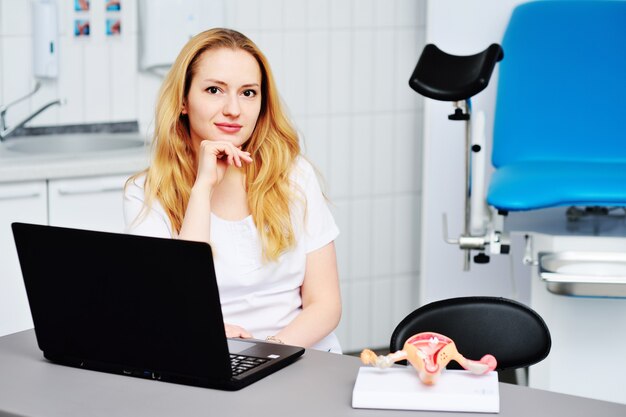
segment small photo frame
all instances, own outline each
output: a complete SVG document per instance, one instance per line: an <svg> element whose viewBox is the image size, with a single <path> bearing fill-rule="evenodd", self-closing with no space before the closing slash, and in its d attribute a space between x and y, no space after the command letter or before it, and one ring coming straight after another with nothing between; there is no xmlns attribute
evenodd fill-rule
<svg viewBox="0 0 626 417"><path fill-rule="evenodd" d="M121 9L121 0L107 0L106 3L105 7L106 11L120 11Z"/></svg>
<svg viewBox="0 0 626 417"><path fill-rule="evenodd" d="M90 23L88 19L76 19L74 22L74 36L77 37L88 37L90 34Z"/></svg>
<svg viewBox="0 0 626 417"><path fill-rule="evenodd" d="M89 11L90 9L90 0L74 0L74 10L77 11Z"/></svg>
<svg viewBox="0 0 626 417"><path fill-rule="evenodd" d="M121 35L121 19L119 18L107 18L106 21L106 35L109 36L117 36Z"/></svg>

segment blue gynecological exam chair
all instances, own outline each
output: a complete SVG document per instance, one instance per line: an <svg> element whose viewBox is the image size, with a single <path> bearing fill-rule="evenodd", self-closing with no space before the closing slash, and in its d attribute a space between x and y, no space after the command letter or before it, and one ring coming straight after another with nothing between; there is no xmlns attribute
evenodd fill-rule
<svg viewBox="0 0 626 417"><path fill-rule="evenodd" d="M508 253L510 248L501 217L509 213L567 206L569 220L591 215L621 215L626 204L626 76L626 1L537 1L520 5L513 11L501 45L495 44L473 56L451 56L431 44L425 47L409 83L418 93L433 99L454 102L455 110L448 118L466 122L467 173L465 230L459 239L450 240L470 252ZM484 118L482 114L472 115L471 97L486 88L496 64L499 72L491 158L494 170L487 192L483 191ZM481 263L488 261L487 256L475 256L474 261Z"/></svg>
<svg viewBox="0 0 626 417"><path fill-rule="evenodd" d="M555 1L525 2L514 9L500 45L496 44L473 56L451 56L432 45L426 46L408 84L427 98L454 102L454 112L448 118L466 122L466 191L465 228L459 239L447 239L465 249L467 270L473 253L476 263L487 263L490 254L507 253L511 250L509 232L522 231L526 237L523 258L530 268L530 304L546 321L553 334L553 350L549 359L532 370L529 381L531 386L626 403L626 392L617 375L626 372L626 279L626 1ZM498 72L495 114L489 116L494 123L491 159L493 170L488 187L484 187L485 146L484 129L485 117L477 108L472 111L471 98L486 87L495 68ZM572 361L587 356L595 351L593 369L573 370ZM601 348L594 336L611 338Z"/></svg>
<svg viewBox="0 0 626 417"><path fill-rule="evenodd" d="M558 2L551 1L525 4L515 9L501 44L508 58L500 63L493 143L492 162L495 169L486 199L490 205L506 211L532 210L558 206L626 206L626 25L626 3L622 1L592 1Z"/></svg>

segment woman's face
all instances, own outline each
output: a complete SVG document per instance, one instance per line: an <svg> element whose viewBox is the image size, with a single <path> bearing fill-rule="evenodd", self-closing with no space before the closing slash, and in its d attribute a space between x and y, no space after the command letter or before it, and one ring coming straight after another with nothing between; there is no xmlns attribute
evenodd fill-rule
<svg viewBox="0 0 626 417"><path fill-rule="evenodd" d="M183 113L188 116L191 138L195 148L204 140L229 142L238 147L245 143L250 137L255 127L261 108L261 71L256 59L249 53L239 49L221 48L205 51L200 55L183 108Z"/></svg>

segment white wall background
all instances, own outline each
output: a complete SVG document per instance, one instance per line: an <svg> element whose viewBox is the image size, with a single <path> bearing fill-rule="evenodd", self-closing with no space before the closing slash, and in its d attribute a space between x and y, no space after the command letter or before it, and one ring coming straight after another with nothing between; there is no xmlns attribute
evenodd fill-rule
<svg viewBox="0 0 626 417"><path fill-rule="evenodd" d="M419 248L419 210L421 203L421 169L422 99L408 87L407 82L423 46L425 18L425 0L227 0L225 4L225 26L240 30L257 42L271 62L280 90L303 137L306 151L326 179L326 188L342 233L337 242L344 311L338 333L345 350L356 350L366 346L386 346L394 325L418 304ZM155 97L160 84L160 78L139 72L137 66L138 33L136 0L122 0L122 34L118 37L105 37L104 0L92 0L89 13L74 12L74 0L57 0L60 23L59 51L60 73L58 80L45 82L38 95L12 109L8 115L9 125L57 97L67 98L67 106L51 109L34 120L32 125L65 124L137 120L145 133L151 129ZM0 103L8 103L28 93L34 85L32 75L30 2L25 0L0 0ZM73 20L87 16L91 22L90 38L74 38Z"/></svg>
<svg viewBox="0 0 626 417"><path fill-rule="evenodd" d="M450 237L457 238L463 231L463 215L465 139L465 123L448 121L447 117L452 111L452 103L426 99L424 103L424 121L423 168L421 236L421 281L419 293L423 303L444 298L469 295L488 295L510 297L528 303L529 295L529 269L521 265L520 251L523 241L519 236L515 236L511 255L494 255L486 266L472 263L470 272L462 271L464 253L455 245L447 245L442 239L442 213L447 212ZM427 2L426 33L426 43L433 43L446 52L458 55L472 55L485 49L492 43L500 43L513 8L524 1L518 0L438 0ZM491 140L497 81L497 65L488 87L472 99L473 111L485 110L487 143ZM491 153L489 145L486 150L489 159Z"/></svg>

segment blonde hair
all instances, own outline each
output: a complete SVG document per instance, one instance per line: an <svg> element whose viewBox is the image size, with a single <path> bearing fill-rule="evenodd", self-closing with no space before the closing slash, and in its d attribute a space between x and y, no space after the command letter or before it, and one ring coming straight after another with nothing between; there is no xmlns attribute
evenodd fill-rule
<svg viewBox="0 0 626 417"><path fill-rule="evenodd" d="M249 53L256 59L261 71L261 109L254 131L242 148L251 153L253 163L245 165L247 196L248 205L260 236L264 260L275 260L287 249L294 245L295 239L290 212L290 203L293 197L293 193L289 177L295 161L300 152L300 147L297 134L284 112L267 59L253 42L241 33L233 30L219 28L205 31L191 38L179 54L162 85L155 114L154 155L151 166L146 170L145 193L145 208L149 207L157 198L165 210L175 233L180 231L194 181L196 177L196 158L189 131L188 119L180 116L201 54L208 50L220 48L240 49Z"/></svg>

